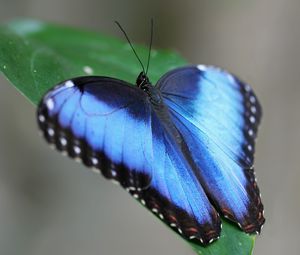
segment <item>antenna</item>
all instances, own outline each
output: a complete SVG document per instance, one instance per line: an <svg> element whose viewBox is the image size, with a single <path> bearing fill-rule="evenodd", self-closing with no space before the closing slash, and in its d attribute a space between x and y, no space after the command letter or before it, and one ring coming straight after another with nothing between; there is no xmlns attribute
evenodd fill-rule
<svg viewBox="0 0 300 255"><path fill-rule="evenodd" d="M154 25L153 18L151 18L151 34L149 46L148 60L147 62L146 73L145 73L147 76L150 61L151 51L153 39L153 29Z"/></svg>
<svg viewBox="0 0 300 255"><path fill-rule="evenodd" d="M128 36L127 35L125 31L122 27L118 21L115 21L115 22L119 28L123 33L127 40L134 53L136 57L140 63L142 67L143 71L144 74L145 72L145 70L143 65L134 48L130 41Z"/></svg>

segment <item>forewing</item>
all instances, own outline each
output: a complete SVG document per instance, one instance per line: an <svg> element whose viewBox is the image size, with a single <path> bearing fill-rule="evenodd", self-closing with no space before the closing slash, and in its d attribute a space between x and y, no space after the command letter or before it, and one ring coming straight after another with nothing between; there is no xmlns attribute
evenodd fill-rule
<svg viewBox="0 0 300 255"><path fill-rule="evenodd" d="M254 174L253 165L254 146L257 129L261 116L261 108L255 95L249 85L245 84L229 73L214 67L198 66L192 66L173 70L168 73L158 82L157 86L160 90L169 109L174 123L182 135L189 149L190 154L197 166L196 174L206 193L217 209L226 217L238 223L243 230L248 233L259 232L264 222L263 207Z"/></svg>
<svg viewBox="0 0 300 255"><path fill-rule="evenodd" d="M62 83L47 93L39 104L37 115L39 126L48 142L52 144L59 150L67 154L71 157L82 161L85 165L99 169L106 178L119 182L123 187L131 189L142 189L149 185L152 173L152 167L148 160L152 161L152 143L150 106L143 92L119 80L105 77L79 77Z"/></svg>

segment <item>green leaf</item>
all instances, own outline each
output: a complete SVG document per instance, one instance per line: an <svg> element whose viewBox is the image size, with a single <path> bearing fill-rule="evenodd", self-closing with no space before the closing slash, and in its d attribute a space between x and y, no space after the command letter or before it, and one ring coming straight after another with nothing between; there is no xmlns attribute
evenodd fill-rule
<svg viewBox="0 0 300 255"><path fill-rule="evenodd" d="M85 75L102 75L116 77L134 83L137 75L142 70L131 49L127 43L100 33L95 33L46 23L34 20L18 20L0 27L0 69L9 81L25 96L33 103L37 104L45 92L59 82L73 77ZM247 255L252 254L255 237L246 234L241 231L234 225L223 219L223 226L221 238L206 248L192 242L188 242L198 254L209 255ZM154 83L165 73L169 70L179 66L185 65L186 61L172 51L160 50L152 50L149 74L150 79ZM146 62L148 51L147 47L135 45L136 49L141 58Z"/></svg>

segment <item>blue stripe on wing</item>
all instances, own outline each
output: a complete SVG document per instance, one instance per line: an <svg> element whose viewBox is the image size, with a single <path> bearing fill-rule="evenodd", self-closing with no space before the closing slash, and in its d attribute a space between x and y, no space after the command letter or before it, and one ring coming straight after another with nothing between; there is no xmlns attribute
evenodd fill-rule
<svg viewBox="0 0 300 255"><path fill-rule="evenodd" d="M250 233L259 232L264 221L262 204L252 168L253 164L254 142L261 113L260 106L254 94L248 85L245 85L229 73L213 67L197 66L199 67L187 67L174 70L166 74L157 84L163 95L165 102L168 106L174 123L183 137L189 149L190 153L199 170L195 172L206 193L213 202L216 208L230 219L238 223L244 231Z"/></svg>
<svg viewBox="0 0 300 255"><path fill-rule="evenodd" d="M152 158L152 139L150 113L150 106L143 92L132 87L121 81L114 79L102 77L80 77L64 82L47 93L41 102L38 109L38 117L39 125L42 130L47 141L53 144L60 150L66 153L73 158L81 159L85 165L94 167L100 169L105 177L119 181L122 186L133 189L139 189L147 187L150 183L152 172L152 167L149 162Z"/></svg>

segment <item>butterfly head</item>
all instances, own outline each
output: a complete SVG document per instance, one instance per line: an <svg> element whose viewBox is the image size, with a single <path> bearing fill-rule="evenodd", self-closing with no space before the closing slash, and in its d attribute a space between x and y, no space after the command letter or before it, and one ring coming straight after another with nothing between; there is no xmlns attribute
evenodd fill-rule
<svg viewBox="0 0 300 255"><path fill-rule="evenodd" d="M145 88L149 86L146 86L151 84L148 77L145 73L145 72L142 71L137 78L136 83L136 85L140 88L144 90L145 89L147 89Z"/></svg>

